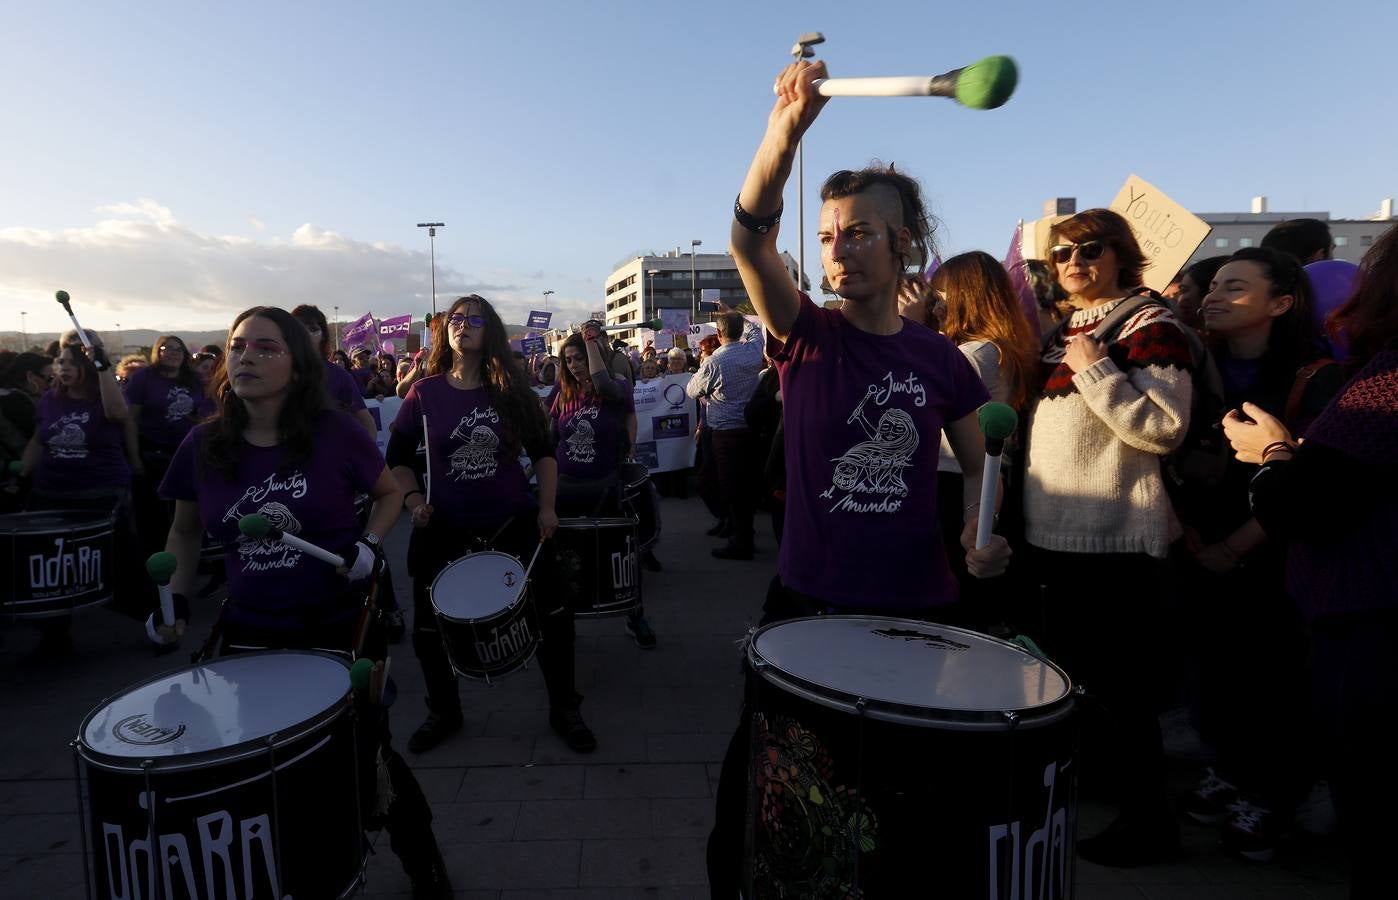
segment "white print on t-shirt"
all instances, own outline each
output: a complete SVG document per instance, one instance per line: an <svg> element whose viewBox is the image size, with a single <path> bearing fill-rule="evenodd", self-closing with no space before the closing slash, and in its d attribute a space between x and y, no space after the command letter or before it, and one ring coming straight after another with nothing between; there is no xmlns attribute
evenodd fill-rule
<svg viewBox="0 0 1398 900"><path fill-rule="evenodd" d="M48 449L51 456L56 459L69 460L82 460L88 458L87 435L83 428L90 420L90 412L76 412L61 416L50 427L50 432L57 432L49 438Z"/></svg>
<svg viewBox="0 0 1398 900"><path fill-rule="evenodd" d="M871 399L877 407L886 407L896 393L912 396L914 405L921 407L926 404L925 389L911 372L905 379L896 380L890 371L881 382L869 385L864 397L846 420L847 425L857 421L868 439L857 443L839 457L832 460L835 464L831 486L819 496L834 501L829 511L897 513L909 490L902 473L919 445L920 439L912 416L903 409L886 408L872 425L864 412Z"/></svg>
<svg viewBox="0 0 1398 900"><path fill-rule="evenodd" d="M452 434L452 438L465 441L448 456L449 476L455 481L474 480L492 477L498 468L497 451L499 447L499 439L493 430L483 425L475 425L467 435L462 432L469 417L465 417ZM493 408L489 413L498 421Z"/></svg>
<svg viewBox="0 0 1398 900"><path fill-rule="evenodd" d="M244 516L255 513L262 516L273 526L289 534L299 534L303 528L287 504L273 497L298 499L306 496L309 490L308 480L299 469L282 477L275 473L256 484L249 486L241 497L231 505L222 518L224 523L239 520ZM302 558L302 553L278 541L251 538L240 533L237 544L237 552L243 573L252 573L295 568Z"/></svg>
<svg viewBox="0 0 1398 900"><path fill-rule="evenodd" d="M596 459L596 440L594 428L587 419L575 419L572 432L565 442L567 445L566 456L572 463L591 464Z"/></svg>
<svg viewBox="0 0 1398 900"><path fill-rule="evenodd" d="M187 418L195 411L195 402L189 390L181 385L170 388L167 394L167 403L164 420L168 423L175 423Z"/></svg>

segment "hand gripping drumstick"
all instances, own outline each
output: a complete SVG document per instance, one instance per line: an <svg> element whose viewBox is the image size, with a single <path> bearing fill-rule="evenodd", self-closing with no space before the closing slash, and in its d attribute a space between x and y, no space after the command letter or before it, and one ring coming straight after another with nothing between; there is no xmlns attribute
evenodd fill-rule
<svg viewBox="0 0 1398 900"><path fill-rule="evenodd" d="M244 535L257 539L264 538L280 542L338 568L349 568L348 564L343 558L320 547L287 533L270 523L264 516L257 514L250 514L239 519L239 529Z"/></svg>
<svg viewBox="0 0 1398 900"><path fill-rule="evenodd" d="M934 96L950 98L971 109L994 109L1006 103L1016 87L1018 77L1017 66L1012 58L998 55L984 58L968 66L935 76L915 76L818 79L812 82L820 95L827 97L842 96Z"/></svg>
<svg viewBox="0 0 1398 900"><path fill-rule="evenodd" d="M55 295L56 299L63 307L67 313L78 335L81 342L87 351L91 351L93 346L85 331L78 321L71 308L70 301L70 296L66 290L58 290Z"/></svg>
<svg viewBox="0 0 1398 900"><path fill-rule="evenodd" d="M148 559L146 565L147 574L158 586L162 621L166 627L173 627L175 620L174 604L169 582L177 568L177 557L172 553L162 551L152 554Z"/></svg>
<svg viewBox="0 0 1398 900"><path fill-rule="evenodd" d="M979 516L975 546L978 550L988 545L994 522L995 510L1004 441L1013 434L1017 425L1017 414L1013 408L1004 403L990 402L983 405L977 413L978 421L985 437L986 453L981 489Z"/></svg>

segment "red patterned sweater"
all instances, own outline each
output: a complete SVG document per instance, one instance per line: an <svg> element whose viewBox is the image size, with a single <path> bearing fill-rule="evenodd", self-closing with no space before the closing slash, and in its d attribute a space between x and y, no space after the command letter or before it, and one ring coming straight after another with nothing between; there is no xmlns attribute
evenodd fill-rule
<svg viewBox="0 0 1398 900"><path fill-rule="evenodd" d="M1130 317L1107 348L1108 356L1075 375L1064 362L1068 341L1080 333L1092 332L1121 301L1117 300L1089 309L1076 311L1045 348L1040 361L1044 387L1031 409L1025 490L1026 537L1031 544L1050 550L1081 553L1144 553L1163 558L1180 530L1165 492L1159 459L1182 443L1188 427L1191 398L1191 352L1181 326L1166 307L1150 304Z"/></svg>

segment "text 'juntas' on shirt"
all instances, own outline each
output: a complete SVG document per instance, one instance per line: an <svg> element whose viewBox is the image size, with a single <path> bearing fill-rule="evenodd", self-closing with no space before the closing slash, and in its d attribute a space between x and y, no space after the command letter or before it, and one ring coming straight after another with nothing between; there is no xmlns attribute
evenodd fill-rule
<svg viewBox="0 0 1398 900"><path fill-rule="evenodd" d="M224 544L230 603L225 614L230 622L257 628L298 628L308 624L332 622L358 614L344 578L330 565L277 541L250 538L241 534L238 521L245 515L260 514L276 527L333 552L341 552L361 534L353 497L369 492L385 468L383 457L362 428L343 412L321 412L309 457L289 462L287 448L242 445L236 473L231 479L199 461L200 449L212 425L197 425L179 446L159 490L162 498L198 502L201 523L214 540Z"/></svg>
<svg viewBox="0 0 1398 900"><path fill-rule="evenodd" d="M945 337L905 318L899 333L883 336L860 331L835 310L821 309L802 294L800 313L785 344L769 337L768 352L777 363L784 403L787 475L786 531L780 549L779 570L784 585L837 606L919 609L955 601L958 589L946 563L937 517L937 455L943 427L977 410L990 396L966 357Z"/></svg>

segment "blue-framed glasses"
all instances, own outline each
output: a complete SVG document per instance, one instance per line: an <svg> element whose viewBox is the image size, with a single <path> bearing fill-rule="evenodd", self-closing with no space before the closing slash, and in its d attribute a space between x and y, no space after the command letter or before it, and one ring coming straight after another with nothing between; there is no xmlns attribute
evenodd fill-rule
<svg viewBox="0 0 1398 900"><path fill-rule="evenodd" d="M464 327L480 328L484 326L485 322L484 316L476 315L468 315L458 313L448 316L447 321L448 327L452 329L460 329Z"/></svg>

